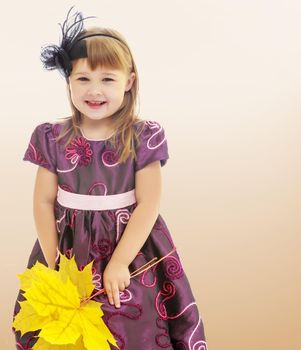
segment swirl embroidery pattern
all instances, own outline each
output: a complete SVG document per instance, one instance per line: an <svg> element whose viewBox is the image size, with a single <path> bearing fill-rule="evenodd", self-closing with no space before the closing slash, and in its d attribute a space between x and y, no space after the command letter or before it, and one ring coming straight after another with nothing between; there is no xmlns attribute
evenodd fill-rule
<svg viewBox="0 0 301 350"><path fill-rule="evenodd" d="M182 277L183 275L183 269L179 260L176 258L172 256L170 256L166 258L163 263L165 275L170 279L178 279Z"/></svg>
<svg viewBox="0 0 301 350"><path fill-rule="evenodd" d="M125 226L128 222L131 216L131 212L127 209L118 209L115 213L116 219L117 217L116 224L116 233L117 231L116 239L116 243L118 242L121 236L122 229L121 225L124 224Z"/></svg>
<svg viewBox="0 0 301 350"><path fill-rule="evenodd" d="M29 159L35 163L36 163L47 168L47 169L51 169L51 165L49 164L40 150L36 147L35 147L30 141L29 146L25 154L25 158Z"/></svg>
<svg viewBox="0 0 301 350"><path fill-rule="evenodd" d="M164 281L163 286L163 290L160 290L157 295L155 301L155 307L159 315L162 320L173 320L179 318L183 314L190 308L194 306L197 307L196 302L192 302L182 309L178 314L172 315L168 315L167 310L168 309L165 305L169 299L171 299L175 296L176 292L176 287L172 282ZM198 323L195 327L190 335L189 340L189 350L194 350L197 346L197 349L204 350L208 350L206 341L200 340L195 341L193 344L192 339L199 326L201 322L201 318L200 317ZM165 298L160 302L159 300L161 295ZM181 344L185 341L180 341Z"/></svg>
<svg viewBox="0 0 301 350"><path fill-rule="evenodd" d="M94 242L91 249L97 253L97 257L95 259L95 263L107 258L112 254L113 250L113 248L111 242L107 239L103 238L97 242Z"/></svg>
<svg viewBox="0 0 301 350"><path fill-rule="evenodd" d="M156 143L156 142L153 141L153 145L151 145L153 139L157 140L158 136L155 135L159 135L162 133L163 127L158 124L157 122L153 121L146 121L145 123L152 129L158 130L152 134L147 141L147 148L150 150L156 149L157 148L166 141L166 139L165 135L161 141Z"/></svg>
<svg viewBox="0 0 301 350"><path fill-rule="evenodd" d="M104 152L103 152L101 157L102 159L103 164L108 167L113 167L119 164L118 161L118 154L112 150L108 150Z"/></svg>

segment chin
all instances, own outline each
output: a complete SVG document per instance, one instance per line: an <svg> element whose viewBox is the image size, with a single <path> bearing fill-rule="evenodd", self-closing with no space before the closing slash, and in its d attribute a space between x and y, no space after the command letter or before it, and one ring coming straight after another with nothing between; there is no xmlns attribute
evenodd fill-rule
<svg viewBox="0 0 301 350"><path fill-rule="evenodd" d="M106 115L100 116L90 115L83 113L84 116L89 119L97 121L98 120L106 119L106 118L110 117L110 115Z"/></svg>

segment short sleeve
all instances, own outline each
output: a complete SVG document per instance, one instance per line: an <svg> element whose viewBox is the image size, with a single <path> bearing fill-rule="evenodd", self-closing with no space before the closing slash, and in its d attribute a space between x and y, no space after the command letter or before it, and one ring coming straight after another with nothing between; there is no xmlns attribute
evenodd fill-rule
<svg viewBox="0 0 301 350"><path fill-rule="evenodd" d="M37 126L32 133L29 143L23 158L24 161L29 161L33 163L46 168L53 173L57 174L56 167L56 143L54 137L52 128L52 124L47 122L48 123L43 123Z"/></svg>
<svg viewBox="0 0 301 350"><path fill-rule="evenodd" d="M167 141L164 128L156 121L145 120L144 123L143 128L140 134L139 139L140 142L136 149L136 153L137 157L135 165L135 172L141 169L153 161L160 160L161 166L164 166L169 158Z"/></svg>

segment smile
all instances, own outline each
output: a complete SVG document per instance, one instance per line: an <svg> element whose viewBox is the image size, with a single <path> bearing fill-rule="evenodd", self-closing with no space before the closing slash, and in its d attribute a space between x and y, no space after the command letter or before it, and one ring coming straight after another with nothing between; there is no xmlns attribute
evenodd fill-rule
<svg viewBox="0 0 301 350"><path fill-rule="evenodd" d="M97 109L99 108L105 104L106 104L106 101L101 102L101 101L98 102L86 101L85 102L90 108Z"/></svg>

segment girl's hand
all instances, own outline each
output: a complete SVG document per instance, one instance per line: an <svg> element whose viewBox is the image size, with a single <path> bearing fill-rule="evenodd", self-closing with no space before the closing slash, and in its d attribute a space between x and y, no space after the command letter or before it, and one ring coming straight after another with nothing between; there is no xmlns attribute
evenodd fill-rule
<svg viewBox="0 0 301 350"><path fill-rule="evenodd" d="M119 291L122 291L130 285L130 273L127 265L116 261L112 258L107 265L104 271L103 276L103 285L105 292L108 296L108 299L111 305L115 304L118 309L120 305Z"/></svg>

